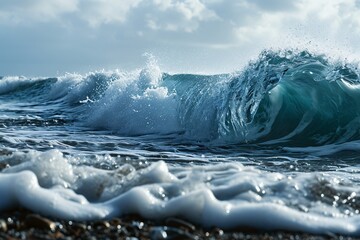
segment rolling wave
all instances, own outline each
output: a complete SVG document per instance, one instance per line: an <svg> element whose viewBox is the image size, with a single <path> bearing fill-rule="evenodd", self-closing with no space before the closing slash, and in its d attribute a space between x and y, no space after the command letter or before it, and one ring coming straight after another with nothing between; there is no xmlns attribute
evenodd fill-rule
<svg viewBox="0 0 360 240"><path fill-rule="evenodd" d="M161 72L156 63L150 61L144 69L132 72L122 72L118 71L90 73L86 75L69 74L60 78L38 79L27 79L20 77L13 79L6 77L0 80L0 97L9 96L17 92L28 97L41 94L42 98L62 103L62 107L72 112L79 123L95 129L106 129L125 135L162 134L176 133L184 138L198 141L224 144L231 143L246 143L277 144L295 146L315 146L360 140L360 94L359 71L356 65L332 61L327 56L313 54L307 51L263 51L256 61L252 61L241 71L229 74L209 75L177 74L173 75Z"/></svg>

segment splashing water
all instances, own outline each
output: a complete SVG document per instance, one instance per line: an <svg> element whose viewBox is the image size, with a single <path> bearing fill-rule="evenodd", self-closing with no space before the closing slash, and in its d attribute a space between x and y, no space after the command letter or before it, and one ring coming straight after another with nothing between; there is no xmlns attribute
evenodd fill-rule
<svg viewBox="0 0 360 240"><path fill-rule="evenodd" d="M331 60L326 56L304 51L263 51L257 60L251 62L242 70L234 73L214 75L175 74L163 73L152 57L144 69L131 72L114 71L89 73L85 75L69 74L56 78L3 77L0 81L0 191L0 207L2 211L22 207L45 215L63 219L92 220L136 213L146 218L160 220L173 216L179 217L208 228L215 226L227 229L250 227L266 230L282 230L360 235L358 158L360 134L360 101L358 65Z"/></svg>

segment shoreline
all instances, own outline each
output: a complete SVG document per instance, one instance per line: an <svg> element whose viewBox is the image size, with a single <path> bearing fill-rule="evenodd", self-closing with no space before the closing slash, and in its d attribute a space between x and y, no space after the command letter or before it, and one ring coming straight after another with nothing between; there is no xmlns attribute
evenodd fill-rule
<svg viewBox="0 0 360 240"><path fill-rule="evenodd" d="M133 240L154 239L234 239L264 239L268 240L277 239L311 239L315 240L330 239L340 239L347 240L360 239L357 237L344 236L332 234L320 235L298 232L276 231L261 231L254 229L238 229L230 231L224 231L218 228L209 229L205 229L178 218L169 218L161 222L157 222L145 219L139 216L129 216L107 220L82 222L80 221L68 221L48 218L25 210L17 210L15 211L0 213L0 239L64 239L68 240L73 239L129 239Z"/></svg>

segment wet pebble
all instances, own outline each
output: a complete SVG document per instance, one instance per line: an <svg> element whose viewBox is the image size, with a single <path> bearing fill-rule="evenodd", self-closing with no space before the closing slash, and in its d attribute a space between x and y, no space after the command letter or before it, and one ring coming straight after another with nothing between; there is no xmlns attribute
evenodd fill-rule
<svg viewBox="0 0 360 240"><path fill-rule="evenodd" d="M107 221L98 221L100 222L95 222L93 226L95 228L99 228L103 229L104 228L108 228L110 227L110 223Z"/></svg>
<svg viewBox="0 0 360 240"><path fill-rule="evenodd" d="M50 220L44 217L42 217L36 214L30 214L26 217L25 222L25 226L28 228L35 228L39 229L48 230L54 231L56 227L56 224Z"/></svg>
<svg viewBox="0 0 360 240"><path fill-rule="evenodd" d="M189 231L195 231L195 229L196 229L194 225L184 220L176 218L167 218L165 222L166 225L171 227L180 228Z"/></svg>
<svg viewBox="0 0 360 240"><path fill-rule="evenodd" d="M151 239L156 240L160 240L167 239L167 232L161 227L152 227L150 231L150 235Z"/></svg>
<svg viewBox="0 0 360 240"><path fill-rule="evenodd" d="M83 234L87 229L87 226L85 224L81 223L71 223L71 225L69 225L68 233L69 232L71 234L75 236L79 236Z"/></svg>
<svg viewBox="0 0 360 240"><path fill-rule="evenodd" d="M8 228L7 225L6 221L2 219L0 219L0 231L2 232L6 232Z"/></svg>
<svg viewBox="0 0 360 240"><path fill-rule="evenodd" d="M24 211L4 213L0 218L0 229L2 224L1 219L7 228L7 231L0 231L0 239L14 240L17 239L60 239L64 240L77 239L130 239L128 240L163 239L181 240L204 239L222 240L253 239L267 240L276 239L289 239L293 240L306 239L317 239L321 240L330 239L345 239L350 240L355 238L333 235L320 236L302 233L292 233L280 231L272 232L246 231L234 228L233 232L225 231L219 228L209 229L203 229L185 221L177 218L170 218L163 222L155 222L146 220L140 217L133 217L115 218L107 221L87 222L73 222L49 219ZM50 226L54 220L55 232ZM37 227L33 226L34 222L38 222Z"/></svg>
<svg viewBox="0 0 360 240"><path fill-rule="evenodd" d="M183 230L179 228L170 227L164 226L165 227L161 227L153 228L151 236L154 236L154 234L156 234L155 236L160 238L153 238L156 239L162 239L185 240L189 240L196 239L196 237L188 232ZM162 236L166 236L166 238L161 238L161 235Z"/></svg>

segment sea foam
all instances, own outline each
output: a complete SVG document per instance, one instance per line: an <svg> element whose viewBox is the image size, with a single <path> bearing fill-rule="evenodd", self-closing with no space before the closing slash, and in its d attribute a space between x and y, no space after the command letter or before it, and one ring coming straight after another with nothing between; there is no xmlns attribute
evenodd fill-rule
<svg viewBox="0 0 360 240"><path fill-rule="evenodd" d="M45 152L16 153L2 160L15 165L4 170L0 175L1 210L9 210L20 206L47 216L72 220L96 220L131 214L138 214L149 219L163 220L169 217L179 217L198 224L206 228L217 226L226 229L233 229L237 227L251 227L266 230L281 230L302 231L314 233L334 233L356 235L360 234L359 217L330 205L325 201L315 202L311 200L317 197L314 188L318 187L321 192L321 182L327 181L340 194L349 193L350 199L357 195L352 192L360 189L349 188L341 190L340 185L347 182L345 174L309 173L286 174L265 172L237 163L201 166L172 167L161 161L154 163L143 169L134 169L125 175L120 169L104 170L68 163L73 161L57 150Z"/></svg>

